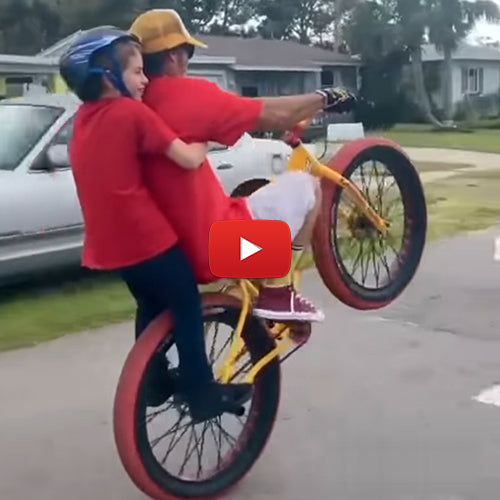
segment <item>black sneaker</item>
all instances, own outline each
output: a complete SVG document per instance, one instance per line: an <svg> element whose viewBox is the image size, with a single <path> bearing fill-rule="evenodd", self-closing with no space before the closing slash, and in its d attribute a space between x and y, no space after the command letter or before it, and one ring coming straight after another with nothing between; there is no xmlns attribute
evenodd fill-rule
<svg viewBox="0 0 500 500"><path fill-rule="evenodd" d="M237 415L244 415L244 410L243 405L252 398L252 384L221 384L216 382L212 382L186 394L186 400L188 404L191 416L194 423L198 423L215 418L225 413L231 413Z"/></svg>
<svg viewBox="0 0 500 500"><path fill-rule="evenodd" d="M177 369L169 369L167 359L162 355L156 355L149 368L147 375L147 391L146 398L147 406L155 408L164 404L179 388L179 375Z"/></svg>

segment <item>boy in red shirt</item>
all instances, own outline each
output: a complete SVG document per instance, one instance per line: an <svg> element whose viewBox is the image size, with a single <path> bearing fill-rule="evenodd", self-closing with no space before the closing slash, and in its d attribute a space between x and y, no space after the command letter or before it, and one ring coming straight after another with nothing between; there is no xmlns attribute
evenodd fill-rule
<svg viewBox="0 0 500 500"><path fill-rule="evenodd" d="M324 314L295 290L292 284L292 275L304 250L310 243L320 204L319 180L304 172L287 173L250 196L235 199L227 195L207 159L197 171L188 171L158 155L154 155L148 163L146 182L163 213L167 215L179 237L180 243L194 269L198 280L204 282L217 279L209 271L208 256L208 238L211 225L218 220L253 219L284 220L290 228L292 239L292 260L289 274L281 279L264 280L253 313L267 319L281 321L322 321ZM245 131L277 129L287 130L323 109L348 110L355 97L341 89L327 89L300 96L254 99L241 97L220 89L217 85L206 80L186 77L188 62L196 47L206 47L189 34L176 11L169 9L154 9L141 14L129 30L141 39L146 72L151 80L145 92L144 101L152 109L188 143L213 141L226 145L233 145Z"/></svg>
<svg viewBox="0 0 500 500"><path fill-rule="evenodd" d="M97 28L83 33L60 59L60 71L67 84L83 102L76 115L70 150L71 165L83 214L85 230L82 264L88 268L116 271L124 279L137 303L136 338L151 320L166 309L171 310L174 320L174 338L179 355L180 378L174 381L164 354L158 354L153 360L148 377L148 403L152 406L160 405L172 394L175 381L177 390L184 393L194 421L202 421L239 408L251 396L251 386L247 384L222 385L215 382L206 356L201 305L196 281L189 265L178 245L177 235L151 196L143 182L145 154L157 154L172 159L191 172L200 165L206 153L206 144L185 144L149 109L140 101L148 81L143 72L140 46L137 39L128 33L112 28Z"/></svg>

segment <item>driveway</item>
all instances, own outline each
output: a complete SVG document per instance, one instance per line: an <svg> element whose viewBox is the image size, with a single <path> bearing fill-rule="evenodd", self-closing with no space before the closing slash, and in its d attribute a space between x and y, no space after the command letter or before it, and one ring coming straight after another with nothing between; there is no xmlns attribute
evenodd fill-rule
<svg viewBox="0 0 500 500"><path fill-rule="evenodd" d="M472 399L500 380L500 263L493 260L493 237L500 234L500 229L456 238L429 247L417 277L402 298L383 311L363 313L343 307L330 296L313 272L305 276L305 292L324 308L328 320L314 328L311 342L284 365L283 396L277 426L264 455L232 496L232 500L332 500L497 500L500 487L500 407ZM112 437L111 416L112 401L117 377L132 339L132 324L124 324L62 338L42 346L0 355L0 499L5 500L140 500L145 498L129 481L117 458Z"/></svg>
<svg viewBox="0 0 500 500"><path fill-rule="evenodd" d="M452 176L458 173L462 173L470 171L500 169L500 154L460 150L456 149L404 147L404 151L407 153L411 160L416 162L445 163L454 163L464 165L471 165L471 167L462 168L455 170L431 171L421 173L422 182L431 182ZM333 155L341 146L339 145L331 145L328 149L328 154L326 158ZM321 143L316 146L316 153L320 154L324 151Z"/></svg>

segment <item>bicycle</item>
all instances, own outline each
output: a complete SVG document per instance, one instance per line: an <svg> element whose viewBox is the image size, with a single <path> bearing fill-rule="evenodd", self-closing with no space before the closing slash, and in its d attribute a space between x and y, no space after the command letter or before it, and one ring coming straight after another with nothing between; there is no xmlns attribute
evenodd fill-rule
<svg viewBox="0 0 500 500"><path fill-rule="evenodd" d="M203 293L203 307L208 355L219 379L226 382L239 380L253 383L254 393L241 415L225 415L196 426L189 423L189 414L180 396L174 393L162 408L148 413L145 400L145 380L148 365L155 354L173 355L172 324L168 311L157 318L132 347L121 372L114 403L114 436L120 459L128 475L138 488L156 500L172 500L184 498L213 498L221 495L240 482L261 454L272 432L280 400L280 364L306 344L311 334L311 325L304 323L275 323L259 320L251 314L253 300L258 293L256 283L244 279L221 284L220 291ZM426 240L427 214L424 193L418 174L408 157L395 142L382 138L365 138L352 141L341 147L326 166L310 153L299 138L302 126L282 137L293 148L286 169L305 170L321 178L322 208L315 230L312 247L316 267L325 285L335 297L348 306L361 310L377 309L386 306L399 296L414 277L420 262ZM397 187L402 194L403 222L390 219L380 200L374 204L372 196L381 190L380 184L374 191L366 187L364 165L368 162L372 163L366 174L382 182L382 187ZM366 255L365 244L381 257L382 251L395 240L402 243L391 266L384 256L381 265L388 275L382 282L379 278L380 267L375 273L375 286L366 284L367 270L361 263ZM173 455L176 473L166 467L169 456L183 439L187 441L184 458ZM211 342L207 331L210 326L229 326L229 333L217 342L217 333ZM345 256L361 266L361 282L347 272ZM155 440L153 422L160 417L162 422L170 418L175 423L166 431L158 431ZM205 442L210 436L217 450L204 462L202 457ZM242 429L237 438L223 425L223 421ZM197 463L192 471L187 472L188 463L194 456ZM293 278L297 286L301 277L300 269ZM336 230L344 230L348 236L340 237ZM375 257L373 253L365 265L371 260L375 270ZM391 233L395 229L402 230L399 237ZM384 165L386 174L379 170L379 164ZM387 173L395 177L390 185ZM207 461L209 470L202 470ZM223 445L230 449L223 452Z"/></svg>

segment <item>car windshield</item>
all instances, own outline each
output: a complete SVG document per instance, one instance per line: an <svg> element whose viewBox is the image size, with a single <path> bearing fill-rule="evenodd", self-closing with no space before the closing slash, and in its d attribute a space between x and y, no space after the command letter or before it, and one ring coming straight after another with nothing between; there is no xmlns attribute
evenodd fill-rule
<svg viewBox="0 0 500 500"><path fill-rule="evenodd" d="M61 114L63 109L55 107L30 105L12 104L2 104L0 107L0 170L13 170L18 166L21 161L38 142L42 136Z"/></svg>

